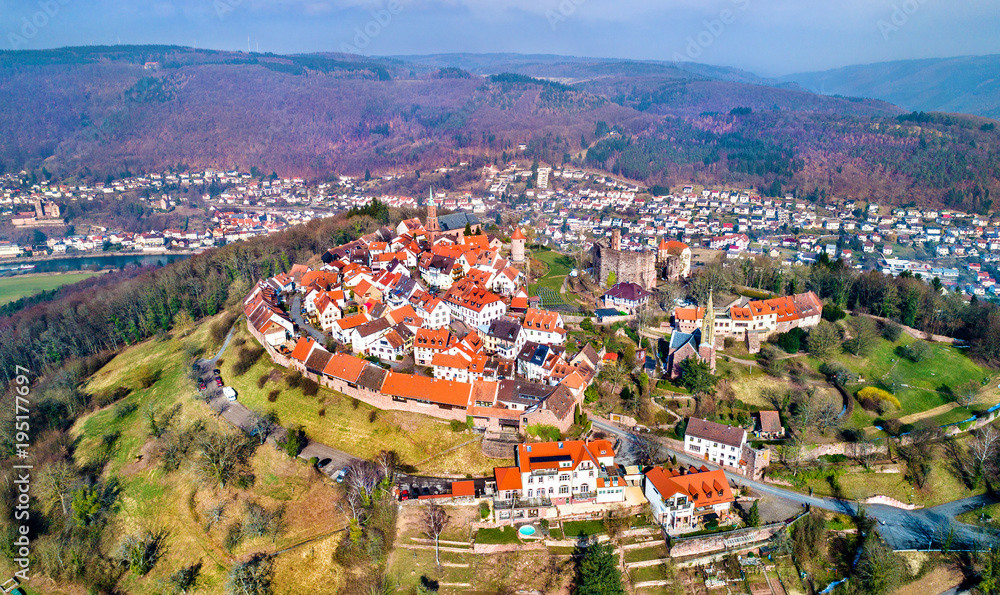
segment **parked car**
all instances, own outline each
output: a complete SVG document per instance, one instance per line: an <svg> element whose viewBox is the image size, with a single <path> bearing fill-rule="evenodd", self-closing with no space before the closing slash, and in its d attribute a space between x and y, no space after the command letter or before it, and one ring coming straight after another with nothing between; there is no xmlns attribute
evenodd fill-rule
<svg viewBox="0 0 1000 595"><path fill-rule="evenodd" d="M343 482L346 476L348 469L345 467L336 473L334 477L335 481L339 483Z"/></svg>
<svg viewBox="0 0 1000 595"><path fill-rule="evenodd" d="M217 376L221 375L221 370L216 368L216 369L213 370L213 373Z"/></svg>
<svg viewBox="0 0 1000 595"><path fill-rule="evenodd" d="M205 382L199 382L198 386L199 390L203 390L202 391L207 389L207 386Z"/></svg>
<svg viewBox="0 0 1000 595"><path fill-rule="evenodd" d="M400 490L399 494L400 498L401 501L405 501L410 499L410 495L408 490L402 489L404 490Z"/></svg>
<svg viewBox="0 0 1000 595"><path fill-rule="evenodd" d="M218 387L222 387L223 386L223 382L221 378L222 377L216 377L215 380L216 384Z"/></svg>
<svg viewBox="0 0 1000 595"><path fill-rule="evenodd" d="M237 401L237 394L235 390L231 387L224 387L222 392L225 397L230 401Z"/></svg>

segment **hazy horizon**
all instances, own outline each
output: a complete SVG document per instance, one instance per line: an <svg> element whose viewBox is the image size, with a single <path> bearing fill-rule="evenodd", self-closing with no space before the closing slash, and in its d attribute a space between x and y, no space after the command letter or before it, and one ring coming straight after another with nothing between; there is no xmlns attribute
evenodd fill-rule
<svg viewBox="0 0 1000 595"><path fill-rule="evenodd" d="M791 0L668 0L661 2L638 0L624 5L598 0L293 0L163 0L146 3L135 0L41 0L27 4L0 0L0 27L3 49L45 49L72 45L165 44L224 50L245 50L280 53L347 52L380 56L473 53L551 54L571 57L692 62L739 68L767 77L889 61L1000 54L1000 40L993 33L1000 28L1000 12L984 0L955 5L929 0L876 1L846 0L838 5L807 5Z"/></svg>

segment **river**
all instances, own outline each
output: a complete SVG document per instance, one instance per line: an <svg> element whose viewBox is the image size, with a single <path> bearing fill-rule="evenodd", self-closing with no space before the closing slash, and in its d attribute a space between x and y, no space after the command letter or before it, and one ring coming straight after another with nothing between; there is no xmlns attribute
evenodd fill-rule
<svg viewBox="0 0 1000 595"><path fill-rule="evenodd" d="M0 268L25 264L33 264L36 268L28 270L10 271L0 270L0 274L7 275L14 273L47 273L58 272L91 271L110 269L119 269L131 264L136 264L141 266L154 265L163 265L188 258L193 254L186 253L144 254L131 254L80 256L33 261L17 259L0 262Z"/></svg>

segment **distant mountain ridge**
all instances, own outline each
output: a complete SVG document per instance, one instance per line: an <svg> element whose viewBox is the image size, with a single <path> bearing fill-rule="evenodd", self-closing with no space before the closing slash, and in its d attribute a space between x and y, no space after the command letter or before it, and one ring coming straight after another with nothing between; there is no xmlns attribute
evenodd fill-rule
<svg viewBox="0 0 1000 595"><path fill-rule="evenodd" d="M703 65L522 55L448 55L417 57L368 57L345 54L281 55L203 50L172 46L113 46L0 53L0 172L27 170L90 181L149 171L213 167L325 179L331 176L412 172L467 161L474 167L515 158L598 168L651 185L718 184L760 188L776 196L788 192L818 200L830 195L895 204L933 204L978 211L989 210L1000 188L1000 132L981 117L943 114L911 114L883 100L816 95L792 83L764 80L738 70ZM462 183L477 179L474 169Z"/></svg>
<svg viewBox="0 0 1000 595"><path fill-rule="evenodd" d="M794 82L813 92L828 95L841 95L876 98L898 105L909 111L935 111L964 113L1000 119L1000 55L989 55L887 62L851 66L825 71L793 74L779 78L783 82Z"/></svg>

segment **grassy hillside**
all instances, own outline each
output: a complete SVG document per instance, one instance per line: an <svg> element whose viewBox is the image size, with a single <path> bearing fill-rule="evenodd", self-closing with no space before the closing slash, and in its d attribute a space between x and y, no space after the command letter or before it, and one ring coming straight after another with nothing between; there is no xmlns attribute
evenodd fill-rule
<svg viewBox="0 0 1000 595"><path fill-rule="evenodd" d="M85 389L97 395L123 385L132 390L125 399L81 417L70 431L74 440L75 462L80 468L98 470L98 482L118 482L120 491L102 534L102 547L113 553L121 537L143 529L166 533L165 551L150 572L142 577L125 571L118 585L123 593L164 593L168 576L185 566L201 563L196 593L221 593L230 568L254 552L277 552L311 539L319 539L275 557L275 593L323 592L344 582L344 571L331 557L345 522L336 505L341 497L339 491L301 460L294 460L268 446L258 448L250 461L251 483L242 487L231 485L224 489L202 479L192 466L193 452L176 472L163 470L163 449L174 434L205 424L192 440L205 433L231 431L226 422L216 418L205 404L192 398L197 388L187 376L194 349L208 346L208 321L170 338L152 339L125 350L92 376ZM251 537L227 548L227 534L239 524L250 501L272 511L284 506L284 529L274 537ZM166 433L159 439L150 436L149 412L168 425ZM79 587L43 581L45 593L80 593ZM146 389L136 380L148 370L159 379ZM212 523L213 508L223 506L221 517ZM177 407L172 418L165 414Z"/></svg>
<svg viewBox="0 0 1000 595"><path fill-rule="evenodd" d="M426 474L488 475L496 465L512 464L512 460L491 459L483 456L478 436L466 430L464 424L454 430L449 422L419 414L394 411L381 411L337 392L321 388L317 396L306 396L300 388L290 388L284 378L289 371L275 365L264 355L244 376L236 376L231 372L242 340L254 345L255 341L246 330L245 322L239 322L239 330L221 365L224 381L237 390L240 401L258 413L275 412L283 426L302 425L309 438L362 458L371 458L382 449L397 450L404 464ZM262 388L258 388L258 381L264 374L271 378ZM273 401L268 397L273 391L279 392Z"/></svg>

